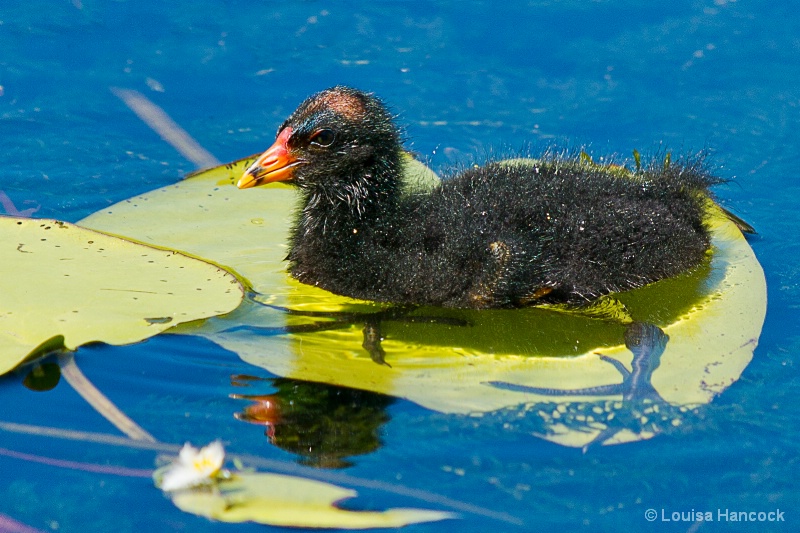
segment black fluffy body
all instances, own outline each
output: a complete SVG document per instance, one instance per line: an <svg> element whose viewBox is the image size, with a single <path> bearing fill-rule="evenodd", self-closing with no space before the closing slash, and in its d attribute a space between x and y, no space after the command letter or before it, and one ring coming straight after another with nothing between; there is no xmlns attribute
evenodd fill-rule
<svg viewBox="0 0 800 533"><path fill-rule="evenodd" d="M301 190L301 205L290 236L289 271L296 279L341 295L372 301L460 308L509 308L546 303L583 304L609 293L632 289L686 272L702 262L709 248L709 232L704 222L710 186L720 181L709 174L699 158L670 162L655 160L632 173L616 167L601 166L576 158L546 155L534 162L491 163L460 172L430 191L402 195L402 147L398 130L385 106L375 96L345 87L335 87L308 98L280 128L293 127L287 146L300 161L292 181ZM322 128L334 132L334 143L323 147L310 141Z"/></svg>

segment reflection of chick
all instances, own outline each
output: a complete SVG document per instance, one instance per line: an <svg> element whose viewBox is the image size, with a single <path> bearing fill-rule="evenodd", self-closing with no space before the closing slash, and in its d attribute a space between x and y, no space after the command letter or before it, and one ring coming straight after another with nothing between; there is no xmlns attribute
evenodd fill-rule
<svg viewBox="0 0 800 533"><path fill-rule="evenodd" d="M370 453L380 448L380 427L390 420L385 410L393 401L391 397L371 392L318 383L279 378L270 381L277 391L270 395L232 395L233 398L252 400L251 404L235 415L236 419L267 426L266 433L272 443L285 450L301 456L300 463L321 468L342 468L353 465L344 458Z"/></svg>

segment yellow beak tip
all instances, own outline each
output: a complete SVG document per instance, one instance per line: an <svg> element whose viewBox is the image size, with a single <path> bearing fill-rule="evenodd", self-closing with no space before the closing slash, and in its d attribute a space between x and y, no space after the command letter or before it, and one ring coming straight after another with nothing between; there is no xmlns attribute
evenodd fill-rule
<svg viewBox="0 0 800 533"><path fill-rule="evenodd" d="M239 189L243 189L251 187L255 184L256 180L249 174L246 174L237 181L236 185Z"/></svg>

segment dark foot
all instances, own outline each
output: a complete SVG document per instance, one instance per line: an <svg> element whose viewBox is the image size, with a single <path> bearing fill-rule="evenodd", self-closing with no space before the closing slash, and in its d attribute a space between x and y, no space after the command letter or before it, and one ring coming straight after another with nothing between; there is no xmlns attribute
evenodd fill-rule
<svg viewBox="0 0 800 533"><path fill-rule="evenodd" d="M660 363L660 359L667 345L669 338L662 329L654 324L645 322L633 322L625 330L624 337L626 346L634 355L632 366L634 366L634 372L639 368L646 371L645 374L649 378Z"/></svg>
<svg viewBox="0 0 800 533"><path fill-rule="evenodd" d="M362 346L369 354L372 360L376 363L390 367L392 366L385 361L385 352L381 345L383 339L381 335L380 324L380 317L370 317L365 323L363 330L363 341Z"/></svg>
<svg viewBox="0 0 800 533"><path fill-rule="evenodd" d="M561 396L598 396L614 394L622 394L623 409L630 409L642 402L666 404L664 400L653 386L650 379L660 363L660 359L666 348L669 338L663 330L654 324L642 322L632 322L626 329L624 335L625 345L633 354L630 371L620 362L604 355L598 355L602 360L612 365L621 375L623 382L580 389L560 389L528 386L498 381L489 381L483 383L497 388L519 392L528 392L556 397ZM584 454L594 445L601 444L627 427L609 425L583 447Z"/></svg>

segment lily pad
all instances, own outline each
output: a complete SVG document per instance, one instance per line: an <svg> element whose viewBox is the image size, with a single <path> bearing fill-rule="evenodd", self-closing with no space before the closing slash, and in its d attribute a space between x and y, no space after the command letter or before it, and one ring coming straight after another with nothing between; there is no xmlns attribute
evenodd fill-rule
<svg viewBox="0 0 800 533"><path fill-rule="evenodd" d="M254 473L236 473L228 480L221 481L211 488L180 491L171 494L172 501L180 510L224 522L253 522L277 526L316 528L361 529L399 527L411 524L449 519L458 516L447 512L405 508L390 509L383 511L352 511L339 508L334 503L358 495L355 491L327 483L287 475Z"/></svg>
<svg viewBox="0 0 800 533"><path fill-rule="evenodd" d="M577 413L568 425L561 415L547 415L543 437L568 446L584 446L595 441L609 444L651 437L659 429L651 424L633 428L612 426L616 411L629 411L643 401L645 410L677 411L666 423L680 424L680 409L709 402L740 376L757 344L766 311L766 287L762 269L738 228L718 206L708 201L708 222L712 229L713 250L707 262L690 273L616 296L638 320L661 327L668 339L660 349L636 354L624 344L625 325L548 308L512 310L465 311L423 308L382 323L383 347L391 367L376 365L362 347L364 322L368 314L384 312L386 307L348 299L297 282L285 273L286 237L296 194L291 188L277 183L240 192L233 185L251 160L244 160L193 175L180 183L120 203L83 221L90 226L178 248L224 265L245 276L259 294L259 304L249 300L232 314L179 328L179 332L203 336L236 353L246 361L280 376L358 388L405 398L431 409L449 413L489 412L516 406L545 413ZM409 161L406 173L414 187L430 187L437 178L418 163ZM588 404L601 411L587 417L579 412Z"/></svg>
<svg viewBox="0 0 800 533"><path fill-rule="evenodd" d="M243 289L236 277L217 266L173 251L141 244L55 220L20 218L1 216L0 221L0 262L5 270L0 282L0 374L6 373L25 361L53 349L64 348L71 350L89 342L100 341L116 345L137 342L159 333L179 323L226 313L236 308L243 298Z"/></svg>

